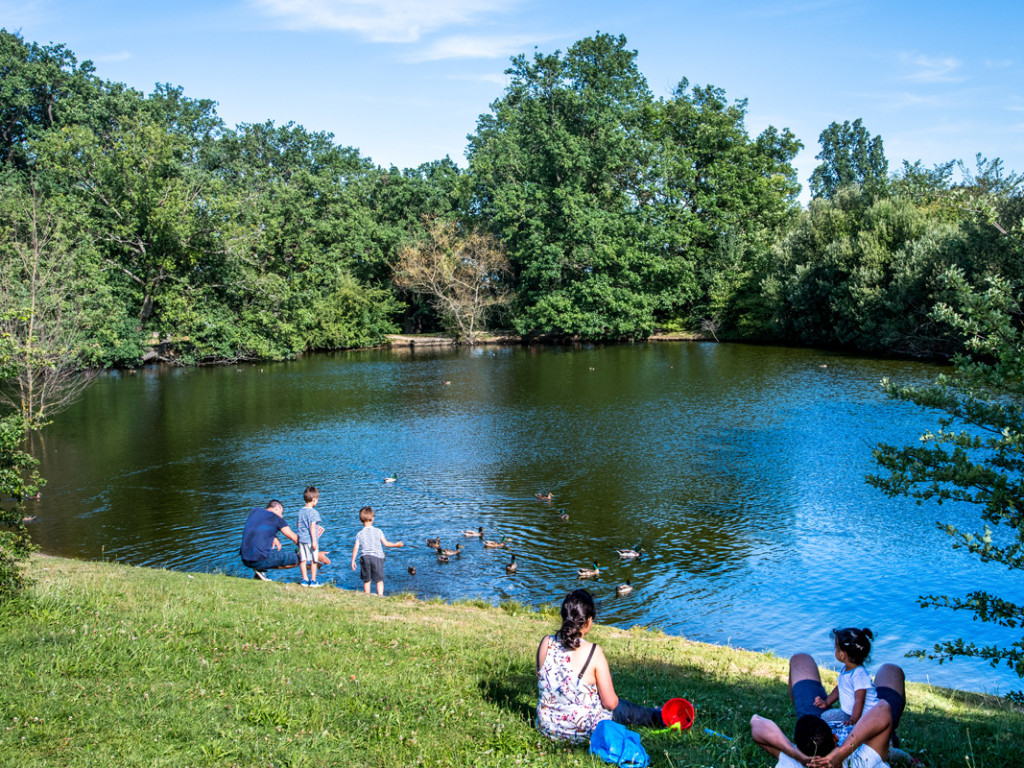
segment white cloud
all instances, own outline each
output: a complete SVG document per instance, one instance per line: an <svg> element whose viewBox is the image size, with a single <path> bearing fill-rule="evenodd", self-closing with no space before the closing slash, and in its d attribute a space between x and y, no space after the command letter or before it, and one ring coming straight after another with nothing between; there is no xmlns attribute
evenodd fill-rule
<svg viewBox="0 0 1024 768"><path fill-rule="evenodd" d="M408 43L417 41L425 34L453 25L465 25L477 22L487 16L509 11L523 0L249 0L255 7L270 16L279 18L287 28L298 30L328 30L354 32L376 42Z"/></svg>
<svg viewBox="0 0 1024 768"><path fill-rule="evenodd" d="M47 4L38 0L0 0L0 26L10 32L17 32L24 26L39 23L51 17Z"/></svg>
<svg viewBox="0 0 1024 768"><path fill-rule="evenodd" d="M1005 69L1010 67L1014 64L1014 60L1010 58L996 60L987 58L983 61L985 66L990 69Z"/></svg>
<svg viewBox="0 0 1024 768"><path fill-rule="evenodd" d="M540 43L553 39L551 36L540 37L523 35L515 36L466 36L461 35L445 37L436 41L426 48L411 55L410 59L414 61L433 61L451 59L506 59L512 55L525 52Z"/></svg>
<svg viewBox="0 0 1024 768"><path fill-rule="evenodd" d="M955 74L963 64L960 60L950 57L933 57L922 54L910 53L901 53L900 58L901 62L913 70L903 77L908 80L931 83L948 82L961 82L966 78Z"/></svg>

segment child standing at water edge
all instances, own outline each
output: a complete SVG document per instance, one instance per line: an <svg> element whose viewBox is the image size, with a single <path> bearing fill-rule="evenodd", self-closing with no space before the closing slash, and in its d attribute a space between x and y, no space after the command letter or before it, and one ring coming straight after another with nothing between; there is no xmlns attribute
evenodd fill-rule
<svg viewBox="0 0 1024 768"><path fill-rule="evenodd" d="M299 562L302 579L301 586L316 588L322 586L317 580L319 544L319 536L323 529L319 524L321 519L319 514L315 507L318 502L319 492L317 488L309 485L302 494L306 505L299 511L297 526ZM309 564L310 575L307 579L307 563Z"/></svg>
<svg viewBox="0 0 1024 768"><path fill-rule="evenodd" d="M402 547L404 542L389 542L381 530L373 526L374 518L374 510L368 506L361 509L359 513L359 518L364 527L356 536L352 554L352 571L356 570L356 559L361 547L362 551L360 558L360 571L365 594L370 594L370 587L371 581L376 582L376 589L378 596L383 596L383 574L384 556L383 547Z"/></svg>
<svg viewBox="0 0 1024 768"><path fill-rule="evenodd" d="M815 705L822 709L827 709L838 700L840 704L840 710L830 717L830 713L825 713L822 718L828 721L839 720L844 724L852 726L858 722L862 716L878 703L877 693L870 676L863 665L870 653L873 634L870 629L845 628L832 630L835 648L835 658L845 667L840 672L837 685L826 699L815 698Z"/></svg>

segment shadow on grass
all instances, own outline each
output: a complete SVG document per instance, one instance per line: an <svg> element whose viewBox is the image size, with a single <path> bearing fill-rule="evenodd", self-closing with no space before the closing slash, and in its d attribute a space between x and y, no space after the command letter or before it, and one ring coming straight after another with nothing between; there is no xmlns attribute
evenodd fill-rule
<svg viewBox="0 0 1024 768"><path fill-rule="evenodd" d="M704 660L695 665L638 660L609 659L617 695L641 705L656 706L673 697L688 698L696 710L695 724L687 733L640 731L654 766L693 765L770 766L774 762L752 743L749 734L750 717L756 713L776 721L785 732L791 734L796 721L784 674L784 660L751 673L728 663L728 649L723 649L720 669ZM965 759L974 767L1018 764L1020 744L1024 743L1024 715L995 698L950 691L951 713L923 701L915 702L913 688L900 727L901 746L929 766L963 766ZM537 693L533 658L526 658L496 679L485 674L477 682L484 699L530 725L534 724Z"/></svg>

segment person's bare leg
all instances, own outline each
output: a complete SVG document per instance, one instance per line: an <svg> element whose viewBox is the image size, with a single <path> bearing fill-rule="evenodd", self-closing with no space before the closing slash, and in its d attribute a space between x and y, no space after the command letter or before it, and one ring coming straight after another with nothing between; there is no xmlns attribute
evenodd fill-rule
<svg viewBox="0 0 1024 768"><path fill-rule="evenodd" d="M791 657L789 663L789 670L788 687L791 699L793 702L793 686L798 682L805 680L813 680L820 683L820 674L816 663L810 655L805 653L798 653Z"/></svg>
<svg viewBox="0 0 1024 768"><path fill-rule="evenodd" d="M382 597L384 593L384 585L383 581L376 582L376 587L377 595Z"/></svg>
<svg viewBox="0 0 1024 768"><path fill-rule="evenodd" d="M887 687L896 691L905 698L905 675L903 669L897 665L893 664L883 664L877 671L874 680L875 687Z"/></svg>

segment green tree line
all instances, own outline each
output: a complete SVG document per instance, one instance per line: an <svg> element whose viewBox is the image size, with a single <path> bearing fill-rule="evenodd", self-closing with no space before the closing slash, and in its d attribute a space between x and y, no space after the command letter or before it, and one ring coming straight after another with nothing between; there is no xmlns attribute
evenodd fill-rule
<svg viewBox="0 0 1024 768"><path fill-rule="evenodd" d="M480 117L468 143L465 170L446 157L411 169L382 168L332 137L292 123L225 126L212 103L161 83L148 95L102 78L64 46L30 43L14 32L0 31L0 315L16 361L62 370L135 365L154 357L195 364L285 358L308 351L376 345L390 332L445 330L502 328L520 335L592 340L638 340L658 331L711 330L723 338L838 347L875 353L927 356L952 354L963 346L960 332L931 312L938 302L952 300L939 277L954 266L976 287L995 276L1020 285L1021 267L1004 237L1020 214L1020 178L982 157L974 170L953 162L930 169L911 163L890 174L881 141L858 121L832 124L821 133L821 163L809 182L815 199L803 210L793 160L803 145L788 129L771 127L752 137L745 126L747 103L711 85L692 85L683 77L669 97L653 96L624 37L601 34L576 42L567 51L512 58L506 90ZM423 269L434 276L459 275L459 287L409 278ZM467 311L452 297L472 295L480 306ZM487 257L457 271L470 253ZM443 230L445 246L430 239Z"/></svg>

